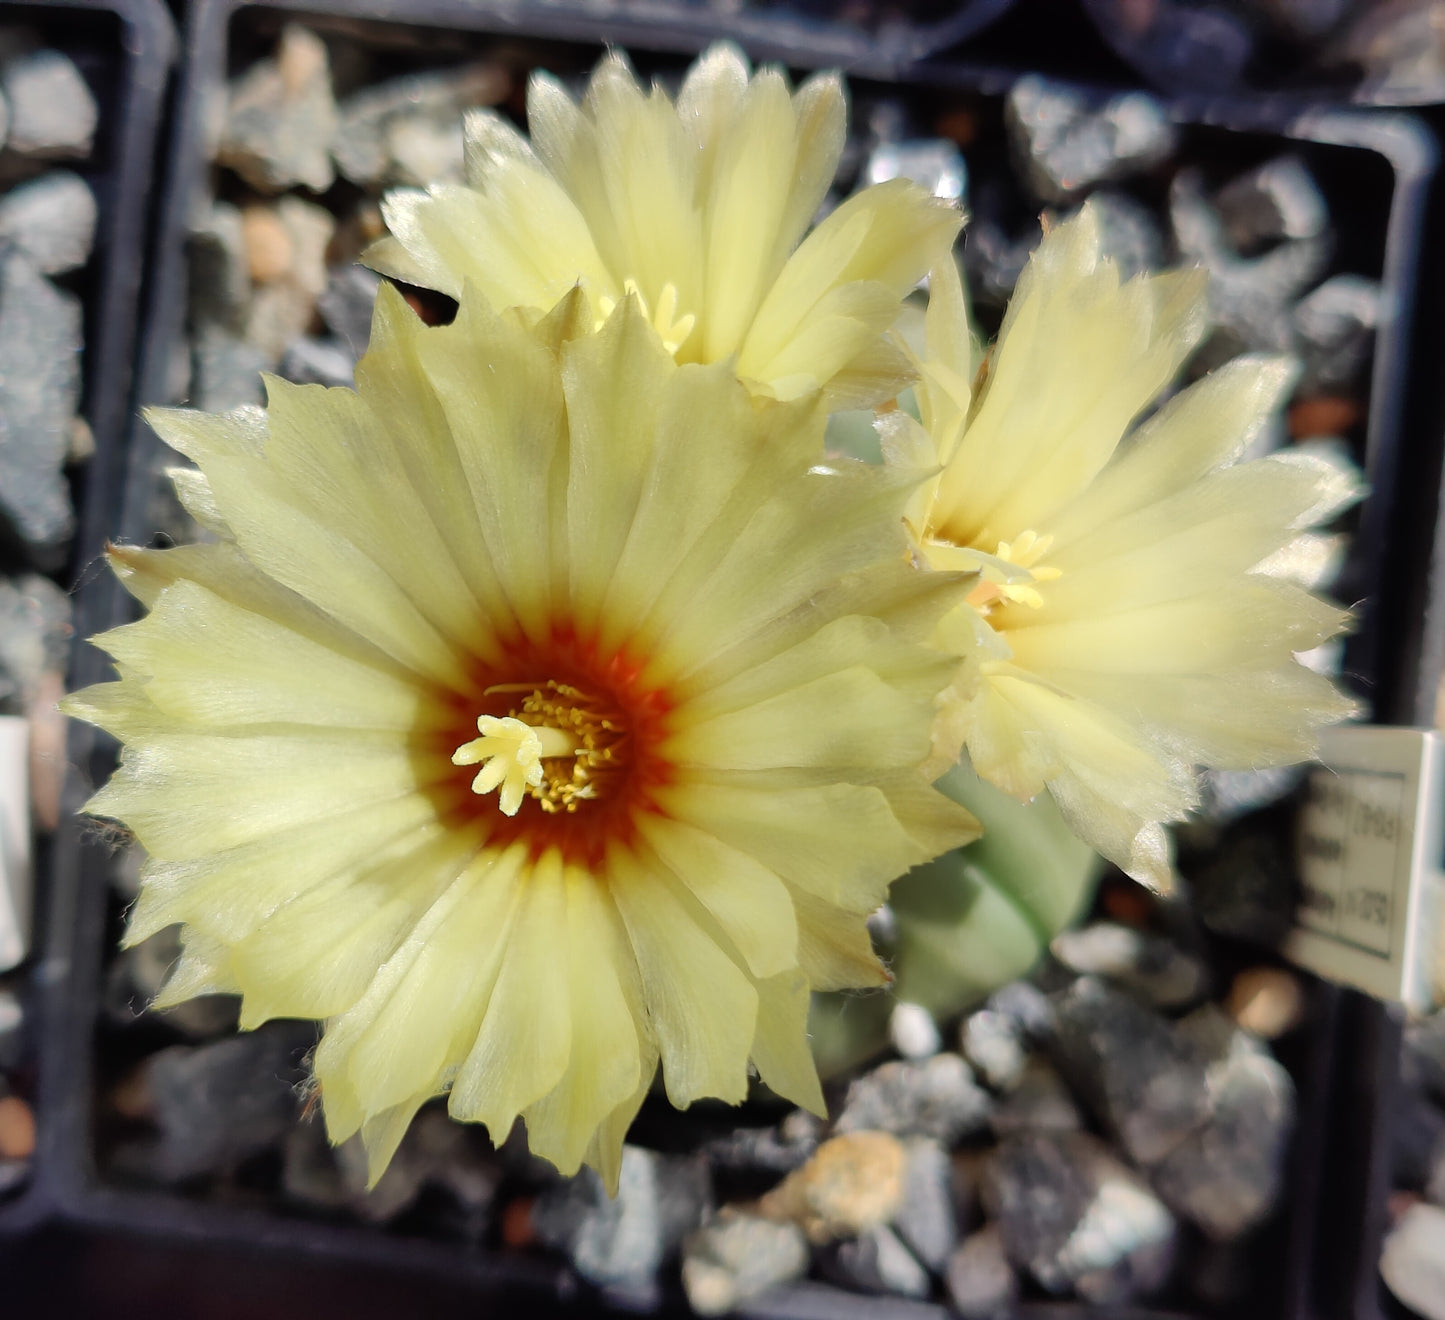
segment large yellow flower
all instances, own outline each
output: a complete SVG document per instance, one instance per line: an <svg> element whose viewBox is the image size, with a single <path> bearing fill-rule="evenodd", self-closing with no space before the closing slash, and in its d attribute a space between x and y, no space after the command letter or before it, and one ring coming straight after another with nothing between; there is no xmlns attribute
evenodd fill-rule
<svg viewBox="0 0 1445 1320"><path fill-rule="evenodd" d="M816 403L757 403L724 366L677 366L629 296L598 333L580 290L544 318L494 314L472 289L453 326L426 329L386 287L355 392L270 381L268 410L156 413L155 427L199 467L177 474L183 500L218 541L165 551L113 548L113 566L150 615L100 637L122 678L73 695L67 708L124 740L123 764L87 809L125 822L149 853L127 940L182 921L185 953L159 1002L219 991L241 993L243 1027L277 1016L328 1019L314 1065L332 1139L360 1130L378 1175L420 1104L443 1091L456 1118L484 1123L499 1142L521 1114L533 1149L567 1172L588 1161L615 1185L623 1135L660 1063L672 1102L744 1098L751 1061L772 1089L818 1111L823 1106L804 1032L810 989L883 982L863 924L894 875L975 833L971 818L931 789L919 769L948 662L920 642L958 584L908 569L899 518L910 484L884 471L814 469L824 418Z"/></svg>
<svg viewBox="0 0 1445 1320"><path fill-rule="evenodd" d="M1359 496L1335 466L1297 451L1235 462L1287 390L1292 370L1284 359L1241 357L1177 395L1139 426L1132 425L1173 379L1206 327L1204 273L1179 271L1122 282L1116 265L1102 255L1096 215L1089 207L1047 235L1021 278L991 357L977 360L956 268L948 261L934 271L920 401L923 427L899 412L881 421L892 462L937 470L909 507L916 556L929 567L980 572L970 602L948 615L937 640L963 660L939 716L937 766L951 762L963 746L979 774L1023 800L1048 788L1079 836L1134 876L1165 888L1172 873L1163 822L1180 819L1197 803L1195 767L1248 768L1291 763L1313 755L1318 726L1345 717L1353 707L1329 683L1294 659L1341 629L1346 616L1287 578L1303 530Z"/></svg>
<svg viewBox="0 0 1445 1320"><path fill-rule="evenodd" d="M393 192L382 207L393 236L372 247L366 260L384 273L456 296L470 280L497 307L550 308L579 280L599 321L626 291L636 292L661 336L682 363L736 359L736 370L753 391L789 400L822 387L833 406L860 406L891 397L910 373L907 361L883 336L899 315L901 299L950 246L962 221L958 209L903 178L867 189L842 204L800 244L833 179L845 140L846 108L838 75L815 75L791 95L781 72L768 68L751 77L742 54L726 44L714 46L690 69L675 106L660 87L644 94L621 55L610 54L599 64L580 107L547 75L534 76L527 97L531 144L494 111L474 111L466 118L467 185Z"/></svg>

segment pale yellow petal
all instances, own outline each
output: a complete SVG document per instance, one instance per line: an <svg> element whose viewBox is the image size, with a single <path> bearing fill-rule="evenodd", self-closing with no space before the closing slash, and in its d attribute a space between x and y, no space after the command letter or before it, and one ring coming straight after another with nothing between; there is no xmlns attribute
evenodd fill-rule
<svg viewBox="0 0 1445 1320"><path fill-rule="evenodd" d="M594 875L571 867L566 870L566 968L572 1029L567 1071L555 1088L524 1111L530 1148L568 1175L576 1172L609 1116L651 1079L655 1061L646 1069L638 1035L643 1016L632 955L618 917Z"/></svg>
<svg viewBox="0 0 1445 1320"><path fill-rule="evenodd" d="M381 965L390 958L417 922L461 872L479 843L479 830L442 832L378 865L367 866L357 874L346 874L299 894L273 912L256 930L232 944L231 962L235 979L244 991L241 1027L250 1028L272 1017L329 1018L348 1010L359 1000Z"/></svg>
<svg viewBox="0 0 1445 1320"><path fill-rule="evenodd" d="M455 1118L484 1123L497 1144L503 1141L519 1113L548 1094L563 1077L571 1051L572 1030L567 900L560 855L552 850L533 863L517 902L517 910L484 1019L453 1084L448 1109Z"/></svg>
<svg viewBox="0 0 1445 1320"><path fill-rule="evenodd" d="M795 969L758 983L758 1023L752 1046L752 1056L763 1082L775 1093L826 1119L827 1109L808 1042L807 1027L810 1002L809 981L803 973Z"/></svg>
<svg viewBox="0 0 1445 1320"><path fill-rule="evenodd" d="M702 929L658 861L635 858L620 848L608 860L612 894L627 929L637 963L648 1015L660 1053L668 1098L681 1108L706 1095L737 1104L747 1093L747 1062L756 1024L757 994L748 978Z"/></svg>
<svg viewBox="0 0 1445 1320"><path fill-rule="evenodd" d="M691 892L711 914L747 963L753 977L771 977L796 966L798 934L791 897L779 876L746 852L729 846L709 832L661 816L647 815L638 820L642 835L681 884Z"/></svg>
<svg viewBox="0 0 1445 1320"><path fill-rule="evenodd" d="M486 1011L499 966L505 954L517 890L521 854L516 849L503 854L484 853L459 876L418 922L400 948L381 966L361 1000L329 1024L314 1059L333 1140L343 1140L349 1133L332 1119L328 1086L351 1094L363 1119L419 1096L431 1096L463 1058Z"/></svg>
<svg viewBox="0 0 1445 1320"><path fill-rule="evenodd" d="M261 828L254 839L182 860L151 855L142 867L143 890L129 915L125 943L133 944L174 921L187 921L233 942L249 934L282 905L333 877L352 876L392 856L404 856L436 832L435 807L424 798L408 794L383 803L333 803L328 813L285 829Z"/></svg>

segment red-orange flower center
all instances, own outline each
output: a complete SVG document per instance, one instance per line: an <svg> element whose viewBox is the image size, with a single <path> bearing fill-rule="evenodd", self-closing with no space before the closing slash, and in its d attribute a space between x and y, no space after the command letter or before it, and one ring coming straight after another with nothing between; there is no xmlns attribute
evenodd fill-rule
<svg viewBox="0 0 1445 1320"><path fill-rule="evenodd" d="M504 661L477 669L482 698L464 708L456 704L457 723L440 735L447 757L459 765L455 772L470 788L457 810L486 824L489 842L502 846L521 840L535 857L554 847L569 861L595 869L613 844L632 842L639 813L659 810L655 791L672 779L672 769L658 753L674 703L668 692L640 681L640 663L623 652L605 656L569 628L555 627L544 644L519 641L506 647ZM509 801L507 777L515 784Z"/></svg>

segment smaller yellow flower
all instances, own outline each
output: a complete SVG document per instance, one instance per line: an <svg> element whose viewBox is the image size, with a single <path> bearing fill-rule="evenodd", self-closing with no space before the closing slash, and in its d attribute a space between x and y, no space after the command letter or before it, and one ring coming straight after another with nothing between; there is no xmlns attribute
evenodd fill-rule
<svg viewBox="0 0 1445 1320"><path fill-rule="evenodd" d="M952 243L962 221L958 208L903 178L869 188L846 201L808 235L836 171L847 131L844 92L837 74L814 75L792 94L776 68L753 73L736 47L719 43L693 64L674 104L659 87L644 93L620 53L602 60L579 107L550 76L534 76L527 97L530 142L493 111L475 110L465 120L467 185L392 192L382 206L393 235L372 246L365 259L381 272L458 297L469 281L497 308L520 306L544 312L580 281L599 325L626 294L633 294L670 353L682 364L735 360L738 374L754 393L792 400L821 388L830 407L860 407L890 398L912 374L907 359L885 336L900 312L902 299Z"/></svg>
<svg viewBox="0 0 1445 1320"><path fill-rule="evenodd" d="M1306 530L1360 496L1359 487L1333 465L1297 450L1242 464L1236 459L1285 395L1293 370L1284 359L1240 357L1174 397L1141 425L1133 424L1170 383L1206 329L1204 273L1185 269L1122 282L1116 265L1102 255L1096 215L1086 204L1079 216L1046 234L1016 289L995 348L979 359L955 265L945 260L933 273L919 398L922 426L900 411L879 420L890 463L935 472L913 497L906 515L916 562L927 568L972 571L978 582L966 603L947 614L934 641L961 659L935 725L935 771L966 750L979 774L1023 801L1048 788L1079 837L1142 881L1166 889L1172 873L1164 822L1181 819L1197 804L1196 766L1243 769L1292 763L1314 755L1317 728L1350 715L1353 704L1294 658L1340 631L1347 616L1289 579Z"/></svg>

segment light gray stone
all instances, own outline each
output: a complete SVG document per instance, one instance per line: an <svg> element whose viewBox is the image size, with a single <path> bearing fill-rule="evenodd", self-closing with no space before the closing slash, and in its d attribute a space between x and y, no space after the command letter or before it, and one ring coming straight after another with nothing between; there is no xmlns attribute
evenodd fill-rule
<svg viewBox="0 0 1445 1320"><path fill-rule="evenodd" d="M1348 389L1357 384L1368 361L1381 317L1381 291L1378 282L1356 275L1340 273L1323 282L1298 302L1292 315L1304 368L1299 389L1310 392Z"/></svg>
<svg viewBox="0 0 1445 1320"><path fill-rule="evenodd" d="M274 57L258 61L233 85L217 155L219 162L235 170L245 181L264 193L276 193L299 184L319 193L329 188L335 178L330 149L338 123L325 44L314 33L294 23L284 28Z"/></svg>
<svg viewBox="0 0 1445 1320"><path fill-rule="evenodd" d="M1407 1209L1385 1239L1380 1261L1380 1275L1394 1296L1425 1320L1445 1320L1445 1209L1420 1202Z"/></svg>
<svg viewBox="0 0 1445 1320"><path fill-rule="evenodd" d="M775 1288L800 1277L809 1269L809 1251L804 1232L795 1224L767 1219L726 1207L717 1218L687 1240L682 1261L682 1282L693 1312L707 1316L725 1314Z"/></svg>
<svg viewBox="0 0 1445 1320"><path fill-rule="evenodd" d="M9 242L26 254L42 274L55 275L76 269L87 263L93 247L97 215L96 201L87 182L69 170L55 170L14 188L0 200L0 242Z"/></svg>
<svg viewBox="0 0 1445 1320"><path fill-rule="evenodd" d="M379 276L359 264L351 264L331 270L326 288L317 299L317 308L330 330L346 344L358 360L368 347L375 300L380 284Z"/></svg>
<svg viewBox="0 0 1445 1320"><path fill-rule="evenodd" d="M91 90L73 61L61 51L46 49L14 56L0 65L0 93L9 109L9 123L5 141L6 150L35 159L82 158L90 154L99 113Z"/></svg>
<svg viewBox="0 0 1445 1320"><path fill-rule="evenodd" d="M1029 1056L1017 1024L1012 1018L986 1007L965 1017L960 1030L960 1042L963 1055L991 1088L997 1091L1010 1091L1023 1076Z"/></svg>
<svg viewBox="0 0 1445 1320"><path fill-rule="evenodd" d="M1208 991L1208 970L1202 960L1181 950L1171 939L1117 923L1098 922L1079 928L1062 932L1051 941L1051 953L1065 966L1078 973L1099 975L1136 993L1158 1007L1180 1007L1197 1001Z"/></svg>
<svg viewBox="0 0 1445 1320"><path fill-rule="evenodd" d="M942 1043L941 1035L932 1014L922 1005L899 1000L894 1006L889 1017L889 1038L895 1049L904 1059L918 1061L938 1053Z"/></svg>
<svg viewBox="0 0 1445 1320"><path fill-rule="evenodd" d="M19 998L10 990L0 990L0 1070L12 1069L18 1064L24 1037L24 1012Z"/></svg>
<svg viewBox="0 0 1445 1320"><path fill-rule="evenodd" d="M914 1138L907 1142L908 1157L903 1204L893 1219L892 1226L902 1241L925 1267L936 1274L942 1272L958 1239L958 1227L955 1210L953 1169L949 1154L938 1143L926 1138Z"/></svg>
<svg viewBox="0 0 1445 1320"><path fill-rule="evenodd" d="M624 1147L617 1198L609 1197L600 1179L591 1168L546 1190L534 1208L533 1221L541 1241L566 1253L577 1273L596 1285L630 1285L649 1281L666 1258L700 1225L712 1204L711 1182L706 1162L698 1157L669 1157L631 1145Z"/></svg>
<svg viewBox="0 0 1445 1320"><path fill-rule="evenodd" d="M300 384L317 384L336 387L351 387L354 383L355 361L348 346L340 340L304 336L291 343L280 362L280 374L287 379Z"/></svg>
<svg viewBox="0 0 1445 1320"><path fill-rule="evenodd" d="M928 1136L949 1147L963 1137L986 1128L992 1099L976 1082L966 1062L957 1054L943 1053L921 1062L887 1063L856 1079L849 1087L836 1126L837 1131L881 1130L900 1136Z"/></svg>
<svg viewBox="0 0 1445 1320"><path fill-rule="evenodd" d="M25 574L13 579L0 579L0 679L8 680L22 707L36 696L46 684L47 676L64 675L73 634L71 602L69 595L47 578L37 574Z"/></svg>
<svg viewBox="0 0 1445 1320"><path fill-rule="evenodd" d="M224 412L245 404L255 405L265 403L261 375L267 366L265 356L255 346L219 325L202 325L196 330L192 350L191 405L206 412Z"/></svg>
<svg viewBox="0 0 1445 1320"><path fill-rule="evenodd" d="M912 1298L926 1298L932 1289L928 1273L892 1230L877 1224L856 1237L835 1243L823 1254L822 1267L828 1276L850 1288L870 1293L895 1295Z"/></svg>
<svg viewBox="0 0 1445 1320"><path fill-rule="evenodd" d="M1287 1152L1295 1116L1295 1091L1289 1073L1271 1057L1240 1053L1212 1069L1208 1080L1212 1113L1205 1124L1189 1135L1152 1170L1153 1185L1167 1203L1217 1241L1233 1240L1262 1220L1275 1208L1283 1187Z"/></svg>
<svg viewBox="0 0 1445 1320"><path fill-rule="evenodd" d="M1080 1133L1055 1135L1033 1134L1005 1139L987 1163L984 1198L1012 1262L1027 1269L1047 1292L1062 1293L1074 1289L1098 1304L1119 1304L1162 1284L1173 1254L1177 1226L1171 1213L1152 1191L1096 1138Z"/></svg>
<svg viewBox="0 0 1445 1320"><path fill-rule="evenodd" d="M860 181L860 186L870 186L898 178L907 178L920 185L932 196L952 201L962 201L966 194L967 170L962 154L955 143L947 139L916 139L881 143L871 152L865 164Z"/></svg>
<svg viewBox="0 0 1445 1320"><path fill-rule="evenodd" d="M1033 74L1018 80L1008 92L1005 114L1009 138L1022 172L1040 201L1064 203L1102 182L1120 179L1146 170L1166 159L1174 150L1177 132L1157 100L1142 92L1130 92L1096 106L1080 91Z"/></svg>
<svg viewBox="0 0 1445 1320"><path fill-rule="evenodd" d="M1036 227L1018 235L1009 233L996 221L981 215L970 221L962 253L970 294L978 301L999 305L1007 303L1022 272L1039 241L1039 234Z"/></svg>
<svg viewBox="0 0 1445 1320"><path fill-rule="evenodd" d="M1206 266L1210 276L1209 302L1216 329L1205 360L1222 360L1242 351L1290 352L1294 349L1296 336L1293 311L1296 300L1323 275L1332 248L1328 233L1283 240L1257 256L1244 256L1232 245L1222 216L1206 194L1201 173L1193 168L1177 173L1170 190L1170 218L1182 260Z"/></svg>
<svg viewBox="0 0 1445 1320"><path fill-rule="evenodd" d="M969 1236L952 1254L948 1262L945 1276L950 1302L962 1320L1000 1320L1011 1312L1018 1295L1019 1283L997 1227L990 1225Z"/></svg>
<svg viewBox="0 0 1445 1320"><path fill-rule="evenodd" d="M1325 234L1330 223L1326 200L1303 162L1295 154L1275 157L1231 180L1216 196L1215 203L1232 246L1242 254L1248 254L1282 240L1312 238Z"/></svg>
<svg viewBox="0 0 1445 1320"><path fill-rule="evenodd" d="M1059 1022L1052 1050L1062 1073L1093 1108L1133 1160L1146 1165L1161 1159L1208 1117L1204 1068L1193 1052L1175 1037L1168 1022L1137 1000L1087 975L1055 998Z"/></svg>
<svg viewBox="0 0 1445 1320"><path fill-rule="evenodd" d="M505 99L511 88L511 74L503 64L483 61L444 71L407 75L356 91L342 102L332 150L339 173L355 184L370 189L461 181L464 167L462 115L468 108L494 105Z"/></svg>
<svg viewBox="0 0 1445 1320"><path fill-rule="evenodd" d="M69 494L62 472L69 448L70 424L79 399L82 314L79 299L51 284L23 252L0 249L0 508L22 539L43 552L62 546L74 526Z"/></svg>
<svg viewBox="0 0 1445 1320"><path fill-rule="evenodd" d="M1047 994L1028 980L1017 980L1002 986L989 997L986 1003L988 1009L1013 1021L1026 1039L1036 1043L1046 1040L1051 1036L1055 1025L1055 1010Z"/></svg>

